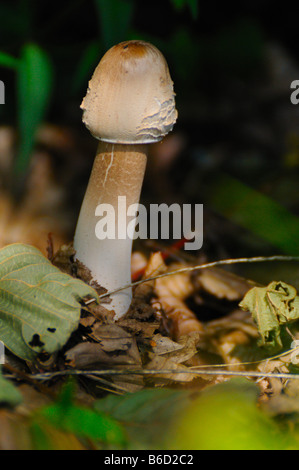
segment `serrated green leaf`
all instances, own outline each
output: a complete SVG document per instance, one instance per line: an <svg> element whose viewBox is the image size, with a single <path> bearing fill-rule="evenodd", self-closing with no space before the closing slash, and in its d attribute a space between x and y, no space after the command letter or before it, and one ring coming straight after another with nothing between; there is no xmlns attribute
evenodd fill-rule
<svg viewBox="0 0 299 470"><path fill-rule="evenodd" d="M281 326L299 319L299 298L296 289L292 286L280 281L280 282L273 281L266 287L255 287L249 290L239 305L244 310L250 311L259 331L261 338L261 345L282 348L281 333Z"/></svg>
<svg viewBox="0 0 299 470"><path fill-rule="evenodd" d="M22 402L22 396L15 386L8 380L3 377L0 367L0 403L4 403L7 404L11 406L15 406Z"/></svg>
<svg viewBox="0 0 299 470"><path fill-rule="evenodd" d="M83 282L63 273L57 268L37 249L31 245L17 244L9 245L0 250L0 339L8 349L21 358L27 360L33 360L38 353L45 352L50 354L58 350L64 345L78 325L81 306L80 301L83 297L90 296L98 299L96 291Z"/></svg>

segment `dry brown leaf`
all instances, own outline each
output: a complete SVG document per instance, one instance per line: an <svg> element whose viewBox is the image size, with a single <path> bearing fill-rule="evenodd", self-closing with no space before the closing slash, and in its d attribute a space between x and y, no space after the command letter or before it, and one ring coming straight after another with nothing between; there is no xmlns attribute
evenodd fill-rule
<svg viewBox="0 0 299 470"><path fill-rule="evenodd" d="M146 365L145 369L151 370L155 370L159 371L168 370L174 371L173 373L157 374L150 375L155 378L155 384L159 383L164 384L172 382L189 382L193 380L198 375L187 372L189 370L186 366L176 363L173 359L162 356L158 356L153 354L149 354L150 362ZM181 373L174 373L179 372Z"/></svg>
<svg viewBox="0 0 299 470"><path fill-rule="evenodd" d="M299 384L297 380L289 380L283 388L283 393L276 393L270 396L266 402L262 405L266 412L274 416L290 414L299 413Z"/></svg>
<svg viewBox="0 0 299 470"><path fill-rule="evenodd" d="M157 334L152 337L152 339L154 344L152 348L153 352L158 355L160 355L172 353L175 351L180 350L184 348L184 346L174 341L168 337L166 336L162 336L161 334Z"/></svg>
<svg viewBox="0 0 299 470"><path fill-rule="evenodd" d="M24 193L21 201L17 204L10 193L2 191L0 198L0 247L13 243L20 242L30 244L36 247L46 254L48 233L54 233L53 237L57 247L66 242L69 233L71 229L72 222L69 217L65 217L65 210L64 203L66 196L66 191L63 185L57 183L53 170L52 158L48 152L38 152L36 150L32 156L31 163ZM0 172L5 175L11 165L11 161L6 162L7 156L12 154L2 144L0 147ZM6 130L0 127L1 135L5 134ZM12 145L12 139L9 139L9 145Z"/></svg>
<svg viewBox="0 0 299 470"><path fill-rule="evenodd" d="M96 318L94 316L90 315L89 315L85 317L81 317L80 322L81 325L86 328L91 328L94 323L96 322Z"/></svg>
<svg viewBox="0 0 299 470"><path fill-rule="evenodd" d="M113 324L108 325L104 325L97 322L93 327L92 331L89 335L92 339L96 341L100 344L102 349L106 352L121 351L127 351L131 346L132 340L132 336L122 328L117 325Z"/></svg>
<svg viewBox="0 0 299 470"><path fill-rule="evenodd" d="M126 365L130 364L141 365L141 360L140 355L137 347L135 338L123 329L115 324L107 325L103 325L96 323L89 337L98 342L82 342L72 348L66 352L66 360L71 367L78 369L88 369L105 366L110 366L123 364Z"/></svg>
<svg viewBox="0 0 299 470"><path fill-rule="evenodd" d="M144 272L148 263L146 256L142 253L138 251L136 251L132 253L131 262L131 274L133 279L134 277L137 273Z"/></svg>
<svg viewBox="0 0 299 470"><path fill-rule="evenodd" d="M160 327L160 322L154 321L140 321L133 317L126 317L119 320L117 324L133 334L140 336L144 338L152 338L155 331ZM151 313L154 312L152 308ZM131 314L134 315L134 312Z"/></svg>
<svg viewBox="0 0 299 470"><path fill-rule="evenodd" d="M156 279L154 290L160 304L163 310L166 319L167 325L172 337L176 340L183 336L195 332L193 331L203 332L204 330L203 326L192 311L187 307L183 300L184 298L189 296L192 291L192 285L189 279L189 275L185 273L181 274L178 274L168 277ZM164 262L160 253L159 265L163 266Z"/></svg>
<svg viewBox="0 0 299 470"><path fill-rule="evenodd" d="M179 338L178 343L183 347L165 355L170 358L178 364L183 363L187 363L190 359L195 357L198 352L198 345L201 338L201 332L193 331L188 334L183 336Z"/></svg>
<svg viewBox="0 0 299 470"><path fill-rule="evenodd" d="M224 299L230 301L238 301L242 299L249 289L253 287L255 284L228 271L218 268L208 268L206 269L200 270L192 276L196 286L196 290L202 290L219 299Z"/></svg>
<svg viewBox="0 0 299 470"><path fill-rule="evenodd" d="M0 450L32 450L32 446L30 432L27 422L21 416L14 412L9 411L5 409L0 409L0 427L1 431L0 436Z"/></svg>
<svg viewBox="0 0 299 470"><path fill-rule="evenodd" d="M162 258L161 253L157 252L151 255L148 262L146 267L142 278L145 279L161 274L166 271L166 267ZM147 303L153 294L154 285L154 281L149 281L144 283L137 286L134 291L134 295L133 302L143 302Z"/></svg>
<svg viewBox="0 0 299 470"><path fill-rule="evenodd" d="M51 447L57 451L64 451L69 450L73 451L80 450L86 450L82 443L75 435L70 432L66 432L62 431L55 427L54 427L47 423L43 423L42 428L44 434L45 432L48 441Z"/></svg>
<svg viewBox="0 0 299 470"><path fill-rule="evenodd" d="M16 411L23 415L23 416L32 414L31 412L43 406L50 404L52 400L45 394L40 392L34 388L34 386L27 384L22 384L18 386L18 390L21 392L23 400L16 408Z"/></svg>
<svg viewBox="0 0 299 470"><path fill-rule="evenodd" d="M80 369L94 369L106 366L125 365L139 364L138 357L139 353L135 345L132 340L131 346L128 351L121 354L116 351L113 353L108 353L103 350L100 344L86 342L80 343L66 352L66 361L71 368Z"/></svg>
<svg viewBox="0 0 299 470"><path fill-rule="evenodd" d="M250 350L256 342L257 338L259 337L257 329L249 315L238 309L223 317L206 323L206 338L207 340L205 349L210 352L219 356L219 362L232 365L228 370L246 370L246 365L240 365L242 360L236 351L241 348ZM253 362L256 355L256 350L253 354Z"/></svg>
<svg viewBox="0 0 299 470"><path fill-rule="evenodd" d="M0 176L1 174L0 184L2 184L8 176L13 164L16 142L16 132L12 127L8 126L1 126L0 129Z"/></svg>
<svg viewBox="0 0 299 470"><path fill-rule="evenodd" d="M76 272L76 266L74 262L75 251L72 243L68 244L61 245L55 254L52 260L52 263L62 271L70 275L74 275Z"/></svg>
<svg viewBox="0 0 299 470"><path fill-rule="evenodd" d="M285 354L280 357L270 358L259 363L256 368L258 371L266 374L277 373L289 373L289 365L292 360L292 352L288 353L290 354ZM284 389L286 381L276 378L266 377L260 381L260 386L266 395L266 398L264 395L264 401L268 398L269 392L272 398L280 395Z"/></svg>

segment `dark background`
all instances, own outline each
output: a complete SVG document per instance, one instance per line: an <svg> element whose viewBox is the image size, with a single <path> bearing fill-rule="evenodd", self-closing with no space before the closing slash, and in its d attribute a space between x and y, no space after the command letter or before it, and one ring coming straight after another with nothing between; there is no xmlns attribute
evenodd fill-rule
<svg viewBox="0 0 299 470"><path fill-rule="evenodd" d="M152 42L162 51L168 62L176 93L179 118L172 135L178 139L166 139L163 147L153 147L142 194L143 202L178 202L205 203L205 223L204 252L209 259L230 256L282 253L299 255L297 244L299 201L298 187L299 163L298 107L290 103L290 83L299 78L298 23L296 13L287 3L278 5L266 0L236 5L232 2L219 3L191 0L154 1L148 2L129 0L62 1L2 0L0 7L0 52L24 61L24 48L29 44L35 44L51 62L53 76L47 103L36 125L26 126L37 112L20 99L20 70L7 66L0 59L0 77L6 84L6 105L0 107L1 124L12 126L17 132L14 161L23 160L17 172L22 181L26 180L34 149L39 148L35 130L44 122L71 129L74 133L76 151L72 158L65 150L51 152L56 181L66 186L65 203L71 223L66 237L71 237L90 172L96 144L81 123L80 103L86 91L88 80L101 57L110 46L123 40L139 38ZM237 207L230 201L246 201ZM2 184L4 188L11 179L4 178ZM42 69L40 83L34 88L43 87ZM30 145L24 146L24 134ZM224 202L226 192L231 199ZM255 191L248 195L247 187ZM260 195L267 197L267 205Z"/></svg>

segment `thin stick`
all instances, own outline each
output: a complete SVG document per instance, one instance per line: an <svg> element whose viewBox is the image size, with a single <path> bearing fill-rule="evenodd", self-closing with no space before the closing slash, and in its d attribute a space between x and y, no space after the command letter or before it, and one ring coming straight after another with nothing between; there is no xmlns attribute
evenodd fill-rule
<svg viewBox="0 0 299 470"><path fill-rule="evenodd" d="M177 274L189 272L197 270L209 268L217 266L238 264L245 263L252 263L274 261L299 261L299 256L275 255L274 256L266 257L261 256L257 257L247 258L225 259L207 263L201 265L184 267L173 271L168 272L144 279L135 282L127 285L116 290L104 293L99 296L100 299L113 295L123 290L133 287L135 287L141 284L158 279L160 278ZM90 299L87 303L91 303L95 301L95 299Z"/></svg>
<svg viewBox="0 0 299 470"><path fill-rule="evenodd" d="M77 370L65 369L67 370L60 371L37 374L28 375L28 377L37 380L47 381L59 376L72 375L72 376L81 375L83 376L88 375L106 376L108 375L112 376L129 375L145 375L186 374L216 376L237 376L259 378L268 378L291 379L299 380L299 374L277 373L267 373L252 371L240 371L210 370L204 370L196 371L188 369L184 370L153 370L149 369L131 370L130 371L126 370Z"/></svg>

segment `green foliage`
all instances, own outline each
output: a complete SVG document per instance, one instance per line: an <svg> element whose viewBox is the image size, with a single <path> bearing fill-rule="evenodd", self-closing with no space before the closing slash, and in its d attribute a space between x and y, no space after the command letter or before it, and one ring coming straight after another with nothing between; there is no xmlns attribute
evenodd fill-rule
<svg viewBox="0 0 299 470"><path fill-rule="evenodd" d="M287 254L294 255L299 255L299 249L298 239L299 235L299 219L278 203L254 189L247 186L241 182L226 174L222 174L217 177L211 183L209 190L209 203L215 210L235 223L251 231L256 235L260 237Z"/></svg>
<svg viewBox="0 0 299 470"><path fill-rule="evenodd" d="M14 386L11 382L5 379L2 374L1 367L0 368L0 404L6 403L5 404L13 407L17 405L22 402L22 396L18 390Z"/></svg>
<svg viewBox="0 0 299 470"><path fill-rule="evenodd" d="M19 68L20 64L20 60L18 59L17 59L11 55L0 51L0 66L8 68L12 68L12 69L16 70Z"/></svg>
<svg viewBox="0 0 299 470"><path fill-rule="evenodd" d="M100 47L98 41L93 41L87 45L82 54L75 69L74 76L73 74L71 85L71 90L72 94L76 94L80 91L81 87L85 86L90 77L89 77L91 72L96 66L98 62L99 58L99 53Z"/></svg>
<svg viewBox="0 0 299 470"><path fill-rule="evenodd" d="M85 283L68 275L63 273L46 259L38 249L28 245L14 244L7 246L0 250L0 339L8 349L21 358L27 360L33 360L38 353L45 352L50 354L58 350L64 345L78 325L81 307L80 299L86 296L91 296L97 298L97 293Z"/></svg>
<svg viewBox="0 0 299 470"><path fill-rule="evenodd" d="M105 411L99 412L77 404L73 400L74 385L71 380L64 388L57 402L44 408L40 409L33 419L32 426L34 430L37 425L42 431L45 424L49 424L57 429L74 434L79 437L87 438L101 443L106 446L113 446L119 448L123 447L126 442L126 436L122 426ZM45 434L44 440L39 447L47 447L46 438Z"/></svg>
<svg viewBox="0 0 299 470"><path fill-rule="evenodd" d="M168 448L178 450L276 450L293 448L297 446L286 432L282 432L275 422L257 406L258 386L245 379L232 379L227 382L214 386L209 387L200 394L198 398L191 402L188 408L183 411L174 424L166 439Z"/></svg>
<svg viewBox="0 0 299 470"><path fill-rule="evenodd" d="M274 348L282 348L281 333L281 326L299 319L299 298L295 288L283 282L277 282L273 281L266 287L255 287L249 290L240 304L240 307L245 310L250 311L261 335L261 345L265 345Z"/></svg>
<svg viewBox="0 0 299 470"><path fill-rule="evenodd" d="M162 389L149 389L120 397L110 395L103 399L97 401L94 406L97 411L106 412L115 419L122 424L126 431L128 438L128 444L130 448L148 448L163 448L164 441L162 436L167 433L172 423L174 416L182 410L190 400L190 392Z"/></svg>
<svg viewBox="0 0 299 470"><path fill-rule="evenodd" d="M103 0L94 0L97 11L97 14L101 32L105 48L107 49L127 38L129 28L132 23L132 20L134 8L134 0L115 0L111 1Z"/></svg>
<svg viewBox="0 0 299 470"><path fill-rule="evenodd" d="M23 173L28 166L31 152L34 142L35 134L38 127L44 118L50 101L53 83L53 69L47 53L35 44L26 44L21 51L20 63L18 70L17 90L18 100L19 128L21 143L18 157L16 163L16 173Z"/></svg>
<svg viewBox="0 0 299 470"><path fill-rule="evenodd" d="M55 20L49 23L44 19L45 24L40 24L37 19L40 13L40 7L38 3L27 0L19 0L15 2L2 2L0 6L0 17L2 18L1 33L2 44L0 52L0 66L14 70L17 76L16 87L16 97L20 138L19 151L16 159L14 171L18 174L23 174L28 167L37 129L46 117L54 95L54 76L58 71L59 66L52 50L45 52L43 36L50 34L51 39L48 44L50 50L56 33L55 28L59 23L63 23L63 31L72 29L70 14L75 13L81 15L80 7L84 12L86 5L79 2L75 4L67 3L55 15ZM105 50L115 44L132 37L142 37L143 33L134 28L134 15L138 6L138 0L95 0L88 5L88 13L92 16L96 14L97 21L99 28L99 37L84 45L73 57L82 56L77 67L74 63L71 69L65 61L65 72L68 76L68 88L61 91L65 98L70 93L81 93L81 87L86 86L94 67ZM182 9L188 8L194 20L198 16L198 0L172 0L169 4L169 9L180 13ZM73 43L66 52L66 56L72 57ZM14 49L15 55L11 54L11 44L15 45ZM59 82L64 80L58 80L55 85L60 87ZM158 37L152 40L160 42ZM9 47L5 51L5 42ZM83 98L79 95L78 102Z"/></svg>
<svg viewBox="0 0 299 470"><path fill-rule="evenodd" d="M187 6L189 8L194 19L197 18L198 14L198 0L172 0L172 3L175 8L179 11L180 11L185 7Z"/></svg>
<svg viewBox="0 0 299 470"><path fill-rule="evenodd" d="M242 19L225 27L215 34L207 45L206 53L211 61L220 66L229 74L246 78L247 73L252 73L257 67L261 65L264 53L264 40L262 31L258 23L251 19Z"/></svg>

